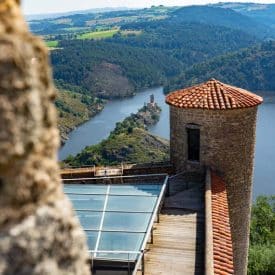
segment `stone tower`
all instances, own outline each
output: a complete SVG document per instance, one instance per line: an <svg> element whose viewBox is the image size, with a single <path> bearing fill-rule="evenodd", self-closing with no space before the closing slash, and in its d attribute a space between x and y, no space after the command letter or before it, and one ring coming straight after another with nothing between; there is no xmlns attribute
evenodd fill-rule
<svg viewBox="0 0 275 275"><path fill-rule="evenodd" d="M230 219L233 243L235 274L245 275L247 268L247 260L249 240L249 233L251 202L252 183L256 126L257 110L257 106L262 103L262 98L245 90L222 83L214 79L210 80L202 84L170 93L166 98L166 103L170 104L170 129L171 161L177 172L192 170L199 171L203 171L205 167L209 167L221 175L225 179L228 196Z"/></svg>
<svg viewBox="0 0 275 275"><path fill-rule="evenodd" d="M156 103L155 102L154 94L151 94L150 97L150 103L152 104Z"/></svg>

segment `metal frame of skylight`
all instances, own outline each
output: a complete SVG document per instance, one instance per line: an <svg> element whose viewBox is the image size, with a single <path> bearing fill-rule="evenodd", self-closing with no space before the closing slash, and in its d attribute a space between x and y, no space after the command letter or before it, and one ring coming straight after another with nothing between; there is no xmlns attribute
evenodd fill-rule
<svg viewBox="0 0 275 275"><path fill-rule="evenodd" d="M105 259L111 262L114 261L129 262L129 254L135 254L140 255L136 261L134 270L132 273L133 275L137 272L140 265L142 269L142 274L144 274L144 259L145 249L151 235L152 239L152 234L153 226L157 217L157 220L159 220L158 215L160 210L161 202L163 201L164 197L167 187L169 178L168 174L160 173L162 174L155 174L124 176L100 177L90 178L68 179L63 179L63 182L71 182L92 180L111 179L131 178L148 177L165 177L162 187L158 196L148 196L151 197L159 197L154 207L153 211L147 212L143 211L139 212L135 211L112 211L106 210L109 195L116 196L117 194L101 194L106 196L104 204L103 210L99 211L98 210L80 209L75 209L75 211L102 212L102 215L100 224L100 228L96 230L90 229L84 229L84 231L89 232L98 232L95 250L89 250L92 256L92 261L102 259L95 256L99 253L118 254L128 254L128 260L116 259ZM146 213L151 214L150 221L145 232L139 232L116 230L102 230L103 226L104 217L106 212L131 213ZM145 234L139 251L131 251L109 250L98 250L99 242L101 238L101 232L122 233ZM145 183L122 183L125 184L135 184L146 185ZM110 192L110 186L113 183L106 183L108 189ZM84 194L78 193L75 195L86 195ZM142 195L132 195L138 197L138 196L142 197ZM151 183L152 185L161 183L155 183ZM92 194L95 195L102 195L100 194Z"/></svg>
<svg viewBox="0 0 275 275"><path fill-rule="evenodd" d="M83 181L83 182L91 180L96 180L113 179L124 179L144 177L165 177L169 174L165 173L160 173L158 174L147 174L122 176L113 176L95 177L86 178L68 179L62 179L62 180L64 183L69 182L74 182L78 181L80 185L81 184L86 184L81 182ZM107 185L112 183L100 183L104 185ZM159 182L155 182L157 183L150 183L153 184L159 184ZM143 183L138 183L138 182L134 184L145 184ZM120 183L123 184L130 184L128 183Z"/></svg>
<svg viewBox="0 0 275 275"><path fill-rule="evenodd" d="M135 266L135 268L132 274L135 275L137 272L140 265L141 265L142 271L142 275L144 275L144 257L146 246L149 240L150 235L152 238L152 232L154 223L157 216L159 213L162 200L163 201L166 190L168 183L169 176L167 174L163 185L157 202L149 225L148 226L146 235L145 235L143 243L140 251L142 252L139 257Z"/></svg>
<svg viewBox="0 0 275 275"><path fill-rule="evenodd" d="M101 239L101 237L103 226L107 205L109 197L110 187L110 186L109 184L107 188L106 195L104 205L101 218L100 225L98 232L97 241L96 240L95 250L98 250L99 243ZM94 256L96 259L96 253L95 251Z"/></svg>
<svg viewBox="0 0 275 275"><path fill-rule="evenodd" d="M140 195L131 194L127 195L129 194L109 194L109 196L113 196L124 197L124 196L131 197L158 197L158 195L146 195L138 194ZM67 195L87 195L98 196L96 195L102 196L106 196L106 193L82 193L70 192L66 192ZM156 185L155 183L154 185ZM150 191L149 189L148 191Z"/></svg>
<svg viewBox="0 0 275 275"><path fill-rule="evenodd" d="M142 251L132 251L116 250L89 250L88 252L92 254L98 253L98 254L102 253L111 254L129 254L127 255L134 254L142 254ZM119 259L119 261L124 261L121 259ZM101 259L99 258L101 257L97 258L95 259ZM112 261L114 260L109 260Z"/></svg>
<svg viewBox="0 0 275 275"><path fill-rule="evenodd" d="M107 210L104 212L108 213L117 213L134 214L152 214L152 211L131 211L115 210ZM75 209L76 212L85 212L98 213L102 213L103 211L98 210L80 209Z"/></svg>
<svg viewBox="0 0 275 275"><path fill-rule="evenodd" d="M108 230L104 229L104 231L102 228L101 232L112 233L120 233L135 234L145 234L147 233L147 229L146 231L138 231L122 230L118 230L106 229ZM83 231L90 232L99 232L99 229L88 229L82 228L85 230Z"/></svg>

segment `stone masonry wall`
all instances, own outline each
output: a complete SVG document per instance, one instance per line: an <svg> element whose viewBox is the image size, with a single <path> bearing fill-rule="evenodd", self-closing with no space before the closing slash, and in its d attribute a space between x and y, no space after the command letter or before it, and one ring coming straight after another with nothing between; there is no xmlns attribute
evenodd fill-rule
<svg viewBox="0 0 275 275"><path fill-rule="evenodd" d="M171 160L173 164L178 172L193 169L202 170L206 166L210 167L221 175L225 179L228 194L231 228L232 232L234 256L234 266L236 275L245 275L247 270L247 261L249 238L249 233L251 202L252 183L254 160L254 155L256 124L257 107L241 109L219 111L215 110L189 109L182 109L171 106L170 110L171 134L170 132L171 152ZM200 163L198 164L188 162L187 157L187 137L186 124L194 123L200 125L201 141Z"/></svg>
<svg viewBox="0 0 275 275"><path fill-rule="evenodd" d="M51 71L48 65L48 53L42 41L29 33L20 12L19 1L13 0L0 0L0 209L0 274L7 275L15 274L64 275L76 274L83 275L90 274L89 257L84 234L68 200L63 194L59 168L57 162L57 152L59 145L59 135L56 125L56 114L53 102L55 98L55 89L52 82Z"/></svg>

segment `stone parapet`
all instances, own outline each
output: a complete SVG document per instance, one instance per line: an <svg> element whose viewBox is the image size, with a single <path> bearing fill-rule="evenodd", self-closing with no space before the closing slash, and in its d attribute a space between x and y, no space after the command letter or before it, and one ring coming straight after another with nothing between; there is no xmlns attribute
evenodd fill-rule
<svg viewBox="0 0 275 275"><path fill-rule="evenodd" d="M213 236L212 215L212 202L211 181L211 172L209 168L208 168L206 172L205 185L205 275L213 275L214 273L214 267L213 240Z"/></svg>

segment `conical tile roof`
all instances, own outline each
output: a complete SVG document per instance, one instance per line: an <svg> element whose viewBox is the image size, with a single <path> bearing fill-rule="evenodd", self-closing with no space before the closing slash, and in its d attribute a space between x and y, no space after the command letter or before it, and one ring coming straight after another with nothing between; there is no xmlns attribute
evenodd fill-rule
<svg viewBox="0 0 275 275"><path fill-rule="evenodd" d="M215 79L211 79L204 83L191 87L183 89L170 93L166 98L166 102L167 104L181 108L192 108L203 109L218 110L233 109L246 108L256 106L263 102L263 98L246 90L225 84Z"/></svg>

